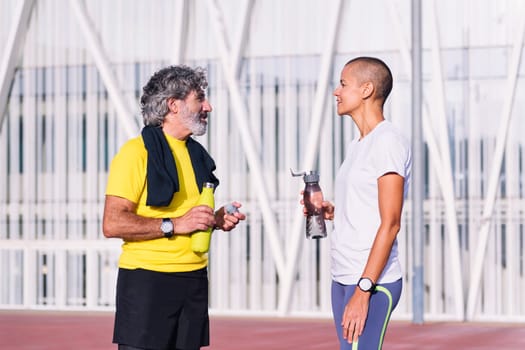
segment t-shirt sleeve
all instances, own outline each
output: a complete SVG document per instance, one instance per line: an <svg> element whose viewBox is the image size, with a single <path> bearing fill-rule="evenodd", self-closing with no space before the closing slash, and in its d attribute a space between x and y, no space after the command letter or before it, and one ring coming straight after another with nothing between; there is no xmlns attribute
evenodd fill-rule
<svg viewBox="0 0 525 350"><path fill-rule="evenodd" d="M146 164L147 154L142 144L133 140L123 145L111 162L106 189L106 195L111 195L121 197L129 200L134 203L138 204L146 182Z"/></svg>
<svg viewBox="0 0 525 350"><path fill-rule="evenodd" d="M405 178L408 170L407 167L410 157L410 148L408 142L398 134L388 132L383 134L377 141L373 151L373 162L376 179L388 173L396 173Z"/></svg>

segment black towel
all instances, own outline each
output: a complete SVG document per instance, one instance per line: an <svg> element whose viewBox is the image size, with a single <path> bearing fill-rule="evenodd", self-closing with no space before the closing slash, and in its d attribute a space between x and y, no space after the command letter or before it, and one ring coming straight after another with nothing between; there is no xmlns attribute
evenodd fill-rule
<svg viewBox="0 0 525 350"><path fill-rule="evenodd" d="M171 203L174 193L179 191L179 184L177 171L174 158L168 143L161 128L159 127L147 126L142 129L142 137L146 148L148 152L147 175L147 181L148 197L146 203L149 206L167 206ZM205 182L212 182L217 188L219 181L213 173L216 168L214 161L203 146L191 137L187 139L186 144L191 161L199 191L202 191L202 187Z"/></svg>

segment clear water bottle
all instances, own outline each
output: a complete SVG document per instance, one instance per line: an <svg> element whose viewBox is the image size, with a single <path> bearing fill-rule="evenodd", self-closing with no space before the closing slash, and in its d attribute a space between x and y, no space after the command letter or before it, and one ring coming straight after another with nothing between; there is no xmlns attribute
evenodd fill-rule
<svg viewBox="0 0 525 350"><path fill-rule="evenodd" d="M306 223L306 237L309 239L315 239L327 237L326 227L324 217L324 210L322 206L323 198L323 194L319 184L319 172L314 171L295 173L291 169L292 176L302 176L305 183L305 186L303 194L303 198L304 204L307 210Z"/></svg>
<svg viewBox="0 0 525 350"><path fill-rule="evenodd" d="M208 252L210 244L212 227L206 230L194 232L191 236L191 246L193 251L197 253L204 253ZM206 205L214 209L214 184L206 182L203 186L197 205Z"/></svg>

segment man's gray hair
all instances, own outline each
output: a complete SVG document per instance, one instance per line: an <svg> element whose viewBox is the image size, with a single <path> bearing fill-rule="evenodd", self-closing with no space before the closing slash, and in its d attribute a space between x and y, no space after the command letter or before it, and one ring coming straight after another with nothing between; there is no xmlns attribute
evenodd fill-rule
<svg viewBox="0 0 525 350"><path fill-rule="evenodd" d="M177 66L170 66L157 71L143 88L143 94L140 100L144 126L161 126L165 117L169 113L168 100L172 98L179 100L184 100L193 90L199 95L203 94L208 85L205 68L199 67L193 68L182 65Z"/></svg>

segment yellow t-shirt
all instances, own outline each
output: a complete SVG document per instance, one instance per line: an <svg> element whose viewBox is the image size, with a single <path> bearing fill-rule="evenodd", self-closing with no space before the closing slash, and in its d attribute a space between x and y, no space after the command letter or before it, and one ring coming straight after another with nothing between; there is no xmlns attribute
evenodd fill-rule
<svg viewBox="0 0 525 350"><path fill-rule="evenodd" d="M141 216L155 218L178 217L183 215L197 203L199 196L199 190L196 183L195 176L185 141L179 140L165 134L166 138L174 156L179 179L179 192L175 193L169 206L165 207L146 206L147 192L147 186L146 175L148 154L141 136L130 140L124 144L112 161L109 173L106 191L106 195L119 196L137 204L136 214ZM179 272L196 270L206 266L208 259L207 254L197 254L192 251L190 235L182 235L176 234L171 239L165 238L135 242L124 242L119 262L119 267L129 269L141 268L161 272Z"/></svg>

